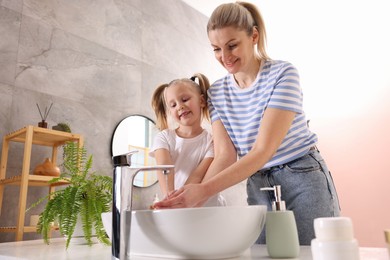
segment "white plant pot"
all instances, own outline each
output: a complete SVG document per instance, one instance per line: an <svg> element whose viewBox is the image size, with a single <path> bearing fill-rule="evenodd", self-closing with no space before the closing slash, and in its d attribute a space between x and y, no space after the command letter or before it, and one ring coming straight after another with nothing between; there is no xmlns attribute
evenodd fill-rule
<svg viewBox="0 0 390 260"><path fill-rule="evenodd" d="M82 227L82 224L80 216L78 216L78 217L74 232L70 241L70 244L75 244L86 245L87 243ZM98 239L97 238L94 230L92 230L92 239L91 237L93 244L98 243ZM65 238L66 239L67 239L66 235Z"/></svg>

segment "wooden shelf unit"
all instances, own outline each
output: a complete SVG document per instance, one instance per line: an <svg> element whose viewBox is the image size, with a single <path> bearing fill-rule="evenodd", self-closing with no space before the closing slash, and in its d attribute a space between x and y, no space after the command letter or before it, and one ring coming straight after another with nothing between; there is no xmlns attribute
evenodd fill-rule
<svg viewBox="0 0 390 260"><path fill-rule="evenodd" d="M48 183L54 178L50 176L30 175L28 176L29 186L48 186L46 187L54 186L52 187L68 184L68 182L63 180L53 183ZM17 175L19 176L15 176L3 179L0 180L0 185L20 185L22 180L22 175Z"/></svg>
<svg viewBox="0 0 390 260"><path fill-rule="evenodd" d="M16 232L15 240L19 241L23 240L23 232L35 232L37 227L31 226L25 226L25 215L28 190L28 186L35 186L48 187L49 191L49 194L55 191L55 186L65 185L69 182L61 181L54 183L48 183L54 177L29 174L30 164L31 159L32 145L48 146L52 148L52 155L51 160L55 165L57 161L57 151L60 146L70 141L78 143L78 147L83 147L83 137L82 135L53 130L29 125L21 129L10 133L4 136L3 139L0 169L0 215L1 212L5 185L15 185L20 186L19 199L19 203L17 208L15 207L18 211L16 225L15 227L0 227L0 232ZM8 158L9 146L10 142L17 142L24 143L24 151L22 169L21 175L6 178L6 171Z"/></svg>
<svg viewBox="0 0 390 260"><path fill-rule="evenodd" d="M11 226L13 227L0 227L0 233L7 233L5 232L11 233L15 233L17 229L16 226ZM31 232L35 232L37 231L37 227L35 226L24 226L23 231L25 232L23 233ZM51 229L52 231L55 230L59 230L59 227L57 226L53 226Z"/></svg>

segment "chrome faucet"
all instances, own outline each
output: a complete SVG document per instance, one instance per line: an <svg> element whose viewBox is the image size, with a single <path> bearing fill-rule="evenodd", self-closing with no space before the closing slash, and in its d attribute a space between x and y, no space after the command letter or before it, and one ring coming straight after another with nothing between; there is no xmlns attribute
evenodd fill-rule
<svg viewBox="0 0 390 260"><path fill-rule="evenodd" d="M113 176L113 191L112 224L112 260L122 260L130 258L130 244L131 226L133 182L134 178L138 172L145 171L161 170L165 175L169 173L169 169L174 168L174 165L159 165L151 166L131 167L131 156L138 151L132 151L126 154L115 156L113 158L114 171Z"/></svg>

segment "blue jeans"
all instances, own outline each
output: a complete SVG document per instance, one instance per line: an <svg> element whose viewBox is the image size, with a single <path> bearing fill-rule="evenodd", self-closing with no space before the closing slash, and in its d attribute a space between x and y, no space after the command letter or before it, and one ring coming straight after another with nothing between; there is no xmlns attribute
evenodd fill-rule
<svg viewBox="0 0 390 260"><path fill-rule="evenodd" d="M247 201L249 205L267 205L268 210L272 210L272 201L275 200L273 191L259 191L263 187L272 187L276 185L281 185L282 200L285 201L287 210L293 210L297 225L300 245L310 245L311 240L315 238L313 223L315 218L324 217L334 217L340 215L340 210L339 203L335 187L330 173L324 160L317 149L311 149L307 154L297 159L285 164L260 170L247 179ZM265 244L265 228L264 228L256 243L261 244Z"/></svg>

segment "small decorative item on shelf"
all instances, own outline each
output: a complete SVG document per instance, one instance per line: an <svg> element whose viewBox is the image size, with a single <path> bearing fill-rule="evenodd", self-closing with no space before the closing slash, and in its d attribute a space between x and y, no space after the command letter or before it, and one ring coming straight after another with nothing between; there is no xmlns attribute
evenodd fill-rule
<svg viewBox="0 0 390 260"><path fill-rule="evenodd" d="M42 122L38 122L38 126L42 128L47 128L47 122L44 120L40 121Z"/></svg>
<svg viewBox="0 0 390 260"><path fill-rule="evenodd" d="M60 168L51 162L50 158L46 158L44 162L41 164L37 165L33 172L36 175L52 176L56 177L60 176Z"/></svg>
<svg viewBox="0 0 390 260"><path fill-rule="evenodd" d="M70 124L65 123L61 122L63 123L59 123L51 128L54 130L61 131L71 133L71 129L69 125Z"/></svg>
<svg viewBox="0 0 390 260"><path fill-rule="evenodd" d="M38 123L38 126L43 128L47 128L48 125L47 124L46 120L49 113L52 107L53 103L52 102L48 110L46 106L45 109L44 113L43 115L38 104L36 104L41 117L42 121Z"/></svg>

